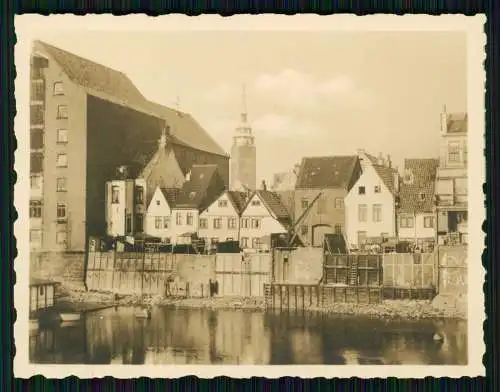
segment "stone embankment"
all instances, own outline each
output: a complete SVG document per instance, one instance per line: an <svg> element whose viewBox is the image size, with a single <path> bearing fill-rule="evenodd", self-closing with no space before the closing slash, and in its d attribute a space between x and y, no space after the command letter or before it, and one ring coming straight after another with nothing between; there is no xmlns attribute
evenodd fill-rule
<svg viewBox="0 0 500 392"><path fill-rule="evenodd" d="M61 304L65 304L65 307L84 310L93 310L110 306L135 306L139 305L166 306L177 308L230 309L264 311L266 307L263 298L216 297L210 298L167 298L159 296L152 297L148 296L143 297L127 295L116 295L112 293L104 293L79 291L73 293L61 300ZM401 300L387 300L377 304L359 304L339 303L325 307L310 307L306 311L340 315L354 315L395 319L399 318L410 319L441 318L448 318L467 319L466 297L437 296L433 301Z"/></svg>

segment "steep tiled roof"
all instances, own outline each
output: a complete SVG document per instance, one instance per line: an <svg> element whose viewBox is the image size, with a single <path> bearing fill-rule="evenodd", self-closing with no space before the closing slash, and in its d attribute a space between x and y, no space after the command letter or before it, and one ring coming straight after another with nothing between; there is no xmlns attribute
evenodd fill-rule
<svg viewBox="0 0 500 392"><path fill-rule="evenodd" d="M190 176L189 181L185 182L179 193L176 203L176 208L196 208L201 210L207 207L217 199L223 191L223 180L221 186L221 179L218 173L216 165L193 165Z"/></svg>
<svg viewBox="0 0 500 392"><path fill-rule="evenodd" d="M37 40L36 44L41 46L61 67L66 75L75 83L83 87L118 98L126 103L139 103L143 101L144 97L127 76L123 73L81 57L53 46Z"/></svg>
<svg viewBox="0 0 500 392"><path fill-rule="evenodd" d="M467 114L465 113L451 113L453 114L448 114L447 123L447 128L448 126L447 132L450 133L467 132L468 128Z"/></svg>
<svg viewBox="0 0 500 392"><path fill-rule="evenodd" d="M162 119L170 126L173 142L196 149L220 155L228 155L196 120L189 113L183 113L167 107L147 100L124 73L94 62L40 41L36 41L36 46L42 49L57 62L72 81L88 90L89 94L98 96L102 98L106 98L131 108Z"/></svg>
<svg viewBox="0 0 500 392"><path fill-rule="evenodd" d="M434 205L434 193L437 168L439 163L438 159L406 159L404 164L405 174L400 186L400 199L399 208L400 212L432 212ZM405 180L405 175L409 173L410 181Z"/></svg>
<svg viewBox="0 0 500 392"><path fill-rule="evenodd" d="M235 207L238 213L241 213L244 206L245 206L247 195L245 192L233 191L229 191L227 192L228 196Z"/></svg>
<svg viewBox="0 0 500 392"><path fill-rule="evenodd" d="M254 195L258 195L270 213L274 215L279 222L287 228L291 223L291 219L287 209L283 203L279 195L275 192L270 191L266 190L256 190L253 194L246 202L241 211L245 210L248 204L252 199Z"/></svg>
<svg viewBox="0 0 500 392"><path fill-rule="evenodd" d="M227 155L226 153L218 144L190 114L178 111L150 101L146 101L144 105L151 113L164 119L170 127L170 134L185 145L198 150L207 151L216 154L223 155Z"/></svg>
<svg viewBox="0 0 500 392"><path fill-rule="evenodd" d="M396 193L395 185L395 176L397 175L397 171L395 169L384 166L378 165L373 165L373 167L377 173L380 178L391 193L394 194Z"/></svg>
<svg viewBox="0 0 500 392"><path fill-rule="evenodd" d="M180 189L176 188L162 188L164 187L160 188L160 189L164 196L170 208L174 207L180 192Z"/></svg>
<svg viewBox="0 0 500 392"><path fill-rule="evenodd" d="M303 158L297 182L296 188L348 188L353 175L354 168L358 160L358 156L332 156L328 157L307 157Z"/></svg>

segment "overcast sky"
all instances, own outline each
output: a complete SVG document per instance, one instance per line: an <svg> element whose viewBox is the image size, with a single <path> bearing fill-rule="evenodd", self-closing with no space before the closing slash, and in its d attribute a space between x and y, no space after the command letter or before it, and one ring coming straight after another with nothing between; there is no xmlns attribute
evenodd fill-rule
<svg viewBox="0 0 500 392"><path fill-rule="evenodd" d="M125 72L148 99L174 107L178 95L181 110L190 112L229 153L233 131L240 118L242 85L246 84L249 117L256 137L258 179L270 179L273 173L288 170L304 156L354 154L357 148L363 148L373 154L390 154L401 170L404 157L438 157L440 113L445 103L449 111L466 111L466 35L459 32L336 32L329 31L310 32L171 32L117 33L84 31L80 34L40 35L40 39L84 57Z"/></svg>

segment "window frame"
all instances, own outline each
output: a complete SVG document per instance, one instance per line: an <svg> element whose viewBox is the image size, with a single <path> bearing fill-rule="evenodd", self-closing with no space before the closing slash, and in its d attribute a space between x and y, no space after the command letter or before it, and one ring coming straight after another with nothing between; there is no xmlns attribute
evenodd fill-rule
<svg viewBox="0 0 500 392"><path fill-rule="evenodd" d="M400 217L400 228L409 229L411 229L415 227L415 220L413 216L407 215L403 215L401 216ZM404 221L404 225L403 223ZM410 223L411 221L411 225Z"/></svg>
<svg viewBox="0 0 500 392"><path fill-rule="evenodd" d="M366 187L364 186L358 186L358 195L366 195Z"/></svg>
<svg viewBox="0 0 500 392"><path fill-rule="evenodd" d="M59 128L57 129L56 138L56 143L61 145L62 144L67 144L68 142L68 129L66 128ZM64 135L63 139L59 136Z"/></svg>
<svg viewBox="0 0 500 392"><path fill-rule="evenodd" d="M358 222L362 223L366 223L367 221L368 209L366 204L358 204ZM364 219L360 219L362 218L362 214L361 211L363 211L364 215Z"/></svg>
<svg viewBox="0 0 500 392"><path fill-rule="evenodd" d="M66 104L59 104L61 105L57 105L57 114L56 118L59 119L67 119L69 118L69 114L68 105Z"/></svg>
<svg viewBox="0 0 500 392"><path fill-rule="evenodd" d="M372 220L374 223L378 223L382 222L382 204L373 204L372 207Z"/></svg>
<svg viewBox="0 0 500 392"><path fill-rule="evenodd" d="M63 220L67 219L67 204L63 202L60 201L56 203L56 216L58 220Z"/></svg>
<svg viewBox="0 0 500 392"><path fill-rule="evenodd" d="M199 218L199 228L202 229L208 229L208 219L206 218Z"/></svg>
<svg viewBox="0 0 500 392"><path fill-rule="evenodd" d="M63 81L55 81L53 84L53 95L56 96L60 96L65 95L64 92L64 85ZM56 91L56 86L60 86L61 87L60 91Z"/></svg>
<svg viewBox="0 0 500 392"><path fill-rule="evenodd" d="M120 204L120 187L116 185L112 185L111 188L111 204Z"/></svg>
<svg viewBox="0 0 500 392"><path fill-rule="evenodd" d="M424 216L424 220L423 224L424 228L428 229L431 228L431 229L435 227L434 222L435 220L433 216Z"/></svg>
<svg viewBox="0 0 500 392"><path fill-rule="evenodd" d="M29 211L29 217L37 219L42 218L43 214L43 204L41 201L37 200L30 200Z"/></svg>
<svg viewBox="0 0 500 392"><path fill-rule="evenodd" d="M456 141L449 141L447 145L447 161L454 164L462 162L461 161L461 151L460 142ZM453 155L453 159L451 158Z"/></svg>
<svg viewBox="0 0 500 392"><path fill-rule="evenodd" d="M56 167L63 168L68 167L68 157L67 153L58 153L56 157ZM63 163L60 162L60 157L65 157L65 162Z"/></svg>
<svg viewBox="0 0 500 392"><path fill-rule="evenodd" d="M56 182L56 191L59 192L67 192L67 177L57 177Z"/></svg>

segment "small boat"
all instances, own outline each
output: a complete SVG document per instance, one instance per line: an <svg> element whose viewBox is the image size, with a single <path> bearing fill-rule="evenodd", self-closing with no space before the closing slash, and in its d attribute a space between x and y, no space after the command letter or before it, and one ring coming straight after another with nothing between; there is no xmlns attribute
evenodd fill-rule
<svg viewBox="0 0 500 392"><path fill-rule="evenodd" d="M38 319L29 319L29 331L32 332L37 331L39 327L39 323Z"/></svg>
<svg viewBox="0 0 500 392"><path fill-rule="evenodd" d="M81 316L81 314L80 313L68 312L63 312L65 313L60 313L60 317L61 321L66 322L76 321L80 320Z"/></svg>
<svg viewBox="0 0 500 392"><path fill-rule="evenodd" d="M135 315L136 318L150 319L151 317L151 310L147 308L142 308L144 309L140 309L136 310Z"/></svg>

